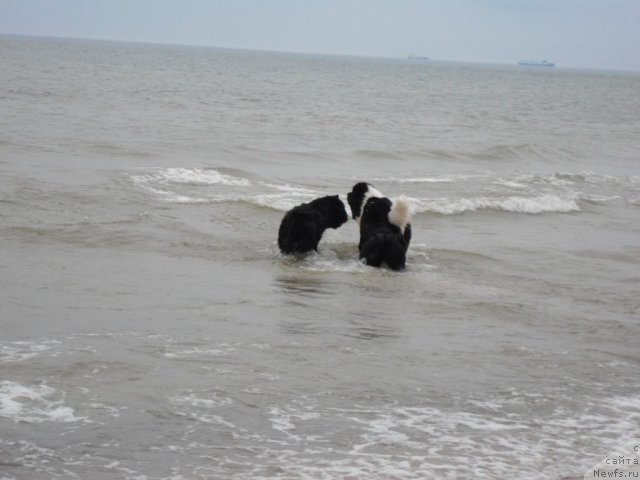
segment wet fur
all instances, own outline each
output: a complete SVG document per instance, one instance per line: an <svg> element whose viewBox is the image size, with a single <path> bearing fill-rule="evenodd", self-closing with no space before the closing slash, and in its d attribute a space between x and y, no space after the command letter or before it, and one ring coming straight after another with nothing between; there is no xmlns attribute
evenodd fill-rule
<svg viewBox="0 0 640 480"><path fill-rule="evenodd" d="M278 234L278 245L282 253L287 254L304 253L312 251L317 251L319 242L326 228L338 228L349 219L343 202L342 202L337 195L318 198L308 203L304 203L287 212L281 222Z"/></svg>

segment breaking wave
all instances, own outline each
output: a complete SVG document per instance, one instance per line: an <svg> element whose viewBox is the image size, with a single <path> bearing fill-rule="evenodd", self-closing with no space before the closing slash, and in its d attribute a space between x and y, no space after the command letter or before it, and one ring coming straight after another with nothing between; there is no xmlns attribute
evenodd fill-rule
<svg viewBox="0 0 640 480"><path fill-rule="evenodd" d="M499 175L490 173L456 174L429 176L374 178L370 180L384 192L393 197L404 192L411 201L413 213L436 213L442 215L453 215L471 212L491 210L524 214L569 213L582 211L581 202L588 204L602 204L619 199L625 200L633 205L637 204L638 193L638 183L635 177L617 177L586 172L576 173L555 172L550 174L522 173ZM210 168L166 168L127 175L134 185L162 202L178 204L209 204L235 202L250 204L256 207L284 211L323 195L336 194L336 190L326 191L254 178L247 172L234 171L230 173ZM343 200L350 184L342 185Z"/></svg>
<svg viewBox="0 0 640 480"><path fill-rule="evenodd" d="M251 182L247 179L221 173L214 169L205 169L165 168L150 173L135 175L130 175L131 179L136 183L142 186L150 184L159 184L163 185L174 184L198 185L202 186L209 185L217 185L240 186L246 187L251 186Z"/></svg>
<svg viewBox="0 0 640 480"><path fill-rule="evenodd" d="M552 195L543 195L536 197L530 197L513 196L505 198L490 198L486 197L451 199L446 198L426 199L413 198L409 200L413 203L414 212L419 213L431 212L443 215L450 215L481 210L495 210L519 213L533 214L548 213L564 213L581 211L575 200L563 198Z"/></svg>

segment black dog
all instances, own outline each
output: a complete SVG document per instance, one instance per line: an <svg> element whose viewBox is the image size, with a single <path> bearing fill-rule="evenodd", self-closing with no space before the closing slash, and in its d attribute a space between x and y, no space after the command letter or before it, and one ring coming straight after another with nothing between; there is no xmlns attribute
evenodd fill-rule
<svg viewBox="0 0 640 480"><path fill-rule="evenodd" d="M278 236L278 244L281 251L286 254L301 253L317 250L318 244L324 232L328 228L337 229L349 219L343 202L336 195L322 197L295 207L285 214L280 226Z"/></svg>
<svg viewBox="0 0 640 480"><path fill-rule="evenodd" d="M348 202L352 212L352 217L360 223L359 257L365 260L367 265L378 267L385 263L391 270L404 270L406 262L406 255L412 234L410 222L411 215L408 202L405 197L401 196L393 202L369 184L362 182L355 185L347 197Z"/></svg>

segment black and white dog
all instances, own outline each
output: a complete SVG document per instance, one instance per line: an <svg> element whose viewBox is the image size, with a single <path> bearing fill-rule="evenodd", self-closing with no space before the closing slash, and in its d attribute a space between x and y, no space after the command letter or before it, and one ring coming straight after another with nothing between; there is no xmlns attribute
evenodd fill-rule
<svg viewBox="0 0 640 480"><path fill-rule="evenodd" d="M410 220L411 216L410 207L406 198L402 196L392 201L383 195L371 185L362 181L355 185L347 198L354 219L360 223L359 258L365 260L366 264L376 267L386 264L391 270L404 270L406 262L406 254L412 235Z"/></svg>
<svg viewBox="0 0 640 480"><path fill-rule="evenodd" d="M324 232L328 228L337 229L349 219L344 204L336 195L322 197L295 207L286 213L280 225L278 236L278 244L281 251L286 254L301 253L317 250L318 244Z"/></svg>

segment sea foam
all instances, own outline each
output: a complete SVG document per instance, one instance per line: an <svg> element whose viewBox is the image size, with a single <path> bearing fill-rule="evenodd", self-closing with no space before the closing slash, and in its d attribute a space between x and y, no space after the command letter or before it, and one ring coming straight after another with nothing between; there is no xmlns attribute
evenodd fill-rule
<svg viewBox="0 0 640 480"><path fill-rule="evenodd" d="M431 212L446 215L450 215L481 210L497 210L517 213L536 214L554 212L559 213L578 212L580 208L574 199L561 197L553 195L541 195L536 197L512 196L504 198L496 198L484 197L451 199L447 198L437 198L433 199L423 198L412 198L411 200L417 213Z"/></svg>
<svg viewBox="0 0 640 480"><path fill-rule="evenodd" d="M161 183L165 184L172 183L194 185L219 185L242 186L250 186L251 182L247 179L226 174L221 173L213 169L205 169L169 168L164 169L160 169L155 172L147 174L132 176L133 180L143 183Z"/></svg>
<svg viewBox="0 0 640 480"><path fill-rule="evenodd" d="M64 406L59 393L54 389L46 385L25 386L11 381L2 381L0 385L0 417L4 417L17 422L38 423L47 421L62 422L75 422L87 419L75 416L72 408Z"/></svg>
<svg viewBox="0 0 640 480"><path fill-rule="evenodd" d="M46 341L39 343L19 341L0 344L0 363L6 363L23 361L39 355L51 349L61 342L55 341Z"/></svg>

